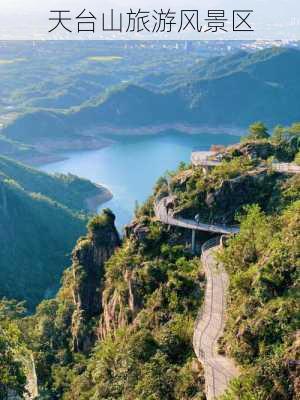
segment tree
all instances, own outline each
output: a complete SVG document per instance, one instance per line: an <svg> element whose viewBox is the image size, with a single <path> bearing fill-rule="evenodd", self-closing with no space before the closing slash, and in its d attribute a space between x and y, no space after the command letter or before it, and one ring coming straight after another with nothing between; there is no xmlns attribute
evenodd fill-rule
<svg viewBox="0 0 300 400"><path fill-rule="evenodd" d="M300 122L296 123L295 123L290 127L289 128L289 132L293 135L298 135L296 136L300 135Z"/></svg>
<svg viewBox="0 0 300 400"><path fill-rule="evenodd" d="M281 125L277 125L274 129L272 135L272 139L275 143L279 143L283 140L284 140L287 134L288 134L286 128L285 128Z"/></svg>
<svg viewBox="0 0 300 400"><path fill-rule="evenodd" d="M24 311L23 304L3 299L0 303L0 399L4 399L8 398L9 393L13 393L17 395L22 396L25 392L26 378L24 368L24 366L21 361L22 355L24 348L21 338L21 333L17 324L14 319Z"/></svg>
<svg viewBox="0 0 300 400"><path fill-rule="evenodd" d="M23 366L21 362L16 359L16 352L20 351L19 337L19 333L16 326L12 324L7 324L7 326L0 326L0 398L5 399L8 395L9 392L15 392L16 394L23 395L25 391L26 378Z"/></svg>
<svg viewBox="0 0 300 400"><path fill-rule="evenodd" d="M249 126L249 133L246 137L246 139L251 140L257 140L264 139L268 139L270 136L268 132L268 129L264 123L260 122L256 122Z"/></svg>
<svg viewBox="0 0 300 400"><path fill-rule="evenodd" d="M300 166L300 150L296 155L294 161L296 164Z"/></svg>
<svg viewBox="0 0 300 400"><path fill-rule="evenodd" d="M144 364L141 370L141 376L139 381L136 386L137 398L142 398L152 400L157 400L161 399L170 400L174 399L174 389L176 381L176 369L172 366L168 360L167 356L162 352L158 350L154 356L148 362Z"/></svg>

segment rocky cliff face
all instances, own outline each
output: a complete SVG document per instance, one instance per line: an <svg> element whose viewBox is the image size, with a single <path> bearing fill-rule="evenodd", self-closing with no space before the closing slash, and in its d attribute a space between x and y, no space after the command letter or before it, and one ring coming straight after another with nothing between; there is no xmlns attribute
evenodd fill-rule
<svg viewBox="0 0 300 400"><path fill-rule="evenodd" d="M206 195L205 202L208 208L212 210L215 219L224 223L232 223L236 212L241 209L244 205L248 204L250 199L262 205L262 206L267 203L272 193L272 187L274 184L274 177L265 170L262 170L251 174L251 173L246 174L233 179L224 180L219 188L209 192Z"/></svg>
<svg viewBox="0 0 300 400"><path fill-rule="evenodd" d="M198 204L201 206L205 216L209 216L211 222L230 224L234 223L236 214L246 205L251 202L259 204L264 209L268 208L273 195L278 188L279 182L285 179L284 176L280 177L276 172L269 172L266 168L263 168L250 171L231 179L222 179L218 185L204 187L198 193ZM199 212L198 208L188 204L188 208L184 207L174 214L179 216L193 218L195 214Z"/></svg>
<svg viewBox="0 0 300 400"><path fill-rule="evenodd" d="M267 160L268 158L276 153L276 145L269 142L248 142L236 145L229 148L224 156L225 159L229 160L235 157L245 156L252 160L262 159L263 160Z"/></svg>
<svg viewBox="0 0 300 400"><path fill-rule="evenodd" d="M100 339L105 339L106 336L115 332L118 328L126 326L132 322L140 309L140 305L136 291L138 284L135 271L130 271L126 269L123 274L124 286L124 290L120 293L117 288L114 287L106 289L103 296L103 311L98 330L98 335Z"/></svg>
<svg viewBox="0 0 300 400"><path fill-rule="evenodd" d="M72 270L74 283L73 286L73 298L75 305L75 309L72 319L72 326L73 346L76 351L87 351L90 347L94 340L94 331L92 327L95 319L99 318L102 311L102 299L104 268L104 264L111 256L120 244L120 239L114 224L115 216L108 210L104 210L103 214L94 218L90 223L88 227L89 231L87 237L80 239L73 252L73 259Z"/></svg>
<svg viewBox="0 0 300 400"><path fill-rule="evenodd" d="M141 294L141 278L138 272L143 268L144 264L142 259L139 253L138 244L134 236L131 234L126 237L122 248L116 252L107 265L105 284L105 288L103 292L102 301L102 313L97 332L99 338L104 340L107 335L114 334L119 327L124 327L133 322L142 305Z"/></svg>

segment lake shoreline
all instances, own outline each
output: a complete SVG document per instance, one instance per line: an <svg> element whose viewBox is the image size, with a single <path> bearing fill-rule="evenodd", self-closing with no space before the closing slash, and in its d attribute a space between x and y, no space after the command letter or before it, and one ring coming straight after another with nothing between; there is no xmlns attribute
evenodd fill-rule
<svg viewBox="0 0 300 400"><path fill-rule="evenodd" d="M212 136L223 134L227 136L233 136L240 137L245 133L245 129L234 127L222 127L196 126L185 124L170 124L166 125L147 126L136 128L121 128L106 126L102 126L81 132L81 137L75 140L65 141L50 141L41 143L35 146L37 152L34 156L29 155L24 157L14 157L19 161L32 166L37 167L58 162L68 160L66 153L74 153L78 152L99 150L117 143L121 140L132 139L136 138L139 139L147 137L154 137L166 135L170 133L180 135L191 137L199 136L207 134ZM99 137L99 135L108 135L111 137Z"/></svg>
<svg viewBox="0 0 300 400"><path fill-rule="evenodd" d="M47 140L33 146L33 152L27 154L21 155L18 153L2 154L25 164L35 167L44 166L42 165L56 163L62 161L66 161L68 158L68 153L100 150L115 143L115 140L108 139L100 137L84 136L76 137L76 139L71 137L67 140Z"/></svg>
<svg viewBox="0 0 300 400"><path fill-rule="evenodd" d="M149 196L159 177L164 175L166 171L176 170L180 162L190 163L192 151L203 151L207 153L213 144L231 145L239 141L235 136L221 135L217 136L209 135L175 135L171 132L166 135L154 135L137 139L119 140L112 145L95 151L69 152L59 154L66 157L65 161L43 165L39 169L48 173L70 173L97 183L109 189L113 193L113 198L106 192L105 196L92 196L104 193L94 192L88 200L89 208L93 213L98 206L98 210L109 206L117 217L116 222L120 228L130 222L133 214L136 202L143 204Z"/></svg>
<svg viewBox="0 0 300 400"><path fill-rule="evenodd" d="M123 136L134 137L148 136L162 134L172 131L184 135L198 135L207 134L211 135L218 134L222 134L234 136L243 136L247 129L246 127L228 126L224 126L196 125L185 123L165 123L167 124L149 125L134 127L121 127L109 125L99 125L80 132L80 134L95 137L98 135L110 135L113 137L111 138Z"/></svg>
<svg viewBox="0 0 300 400"><path fill-rule="evenodd" d="M87 197L85 201L88 211L94 214L98 214L98 208L109 201L113 199L113 194L107 187L97 184L96 185L101 192L93 196Z"/></svg>

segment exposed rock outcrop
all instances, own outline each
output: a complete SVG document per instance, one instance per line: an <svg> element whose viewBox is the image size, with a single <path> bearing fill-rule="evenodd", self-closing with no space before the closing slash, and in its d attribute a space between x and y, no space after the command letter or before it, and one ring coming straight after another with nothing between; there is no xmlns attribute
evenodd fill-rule
<svg viewBox="0 0 300 400"><path fill-rule="evenodd" d="M108 335L114 333L118 328L123 327L129 324L133 321L141 307L141 305L136 294L138 285L137 283L135 271L131 271L125 268L123 278L125 286L121 292L116 288L112 288L104 293L103 298L103 311L98 330L98 336L103 339Z"/></svg>
<svg viewBox="0 0 300 400"><path fill-rule="evenodd" d="M95 318L99 317L102 310L102 296L104 269L104 264L111 256L120 244L120 239L114 224L115 217L110 210L104 210L102 215L96 216L89 224L87 237L80 239L73 252L73 260L72 269L74 282L73 291L73 296L75 305L75 309L72 320L72 326L73 346L76 351L88 351L95 338L92 327Z"/></svg>
<svg viewBox="0 0 300 400"><path fill-rule="evenodd" d="M227 151L224 157L225 159L233 157L246 156L252 160L259 159L266 160L275 153L275 148L276 146L267 141L265 142L248 142L236 145L231 147L228 152Z"/></svg>
<svg viewBox="0 0 300 400"><path fill-rule="evenodd" d="M137 221L133 221L133 222L125 227L125 234L127 238L130 238L131 236L138 241L144 241L149 233L149 228L141 223Z"/></svg>
<svg viewBox="0 0 300 400"><path fill-rule="evenodd" d="M272 196L273 191L275 191L279 180L277 172L270 172L265 168L250 171L233 179L224 179L218 187L208 188L199 193L199 202L205 211L206 216L210 217L210 222L229 224L234 223L235 215L241 210L243 206L249 204L249 199L261 205L264 210L266 208ZM181 210L174 215L185 217L193 217L199 210L190 206L190 208Z"/></svg>
<svg viewBox="0 0 300 400"><path fill-rule="evenodd" d="M224 180L219 188L211 192L207 193L205 201L206 205L214 211L215 218L225 223L231 223L237 210L239 210L243 205L248 204L250 198L257 199L257 201L264 202L264 196L269 195L269 190L263 190L269 188L273 181L271 176L265 171L254 174L246 174L230 180ZM258 194L261 198L258 199Z"/></svg>

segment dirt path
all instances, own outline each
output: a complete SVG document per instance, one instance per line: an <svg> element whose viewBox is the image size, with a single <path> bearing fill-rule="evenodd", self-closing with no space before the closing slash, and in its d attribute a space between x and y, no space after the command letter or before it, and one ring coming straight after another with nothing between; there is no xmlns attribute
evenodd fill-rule
<svg viewBox="0 0 300 400"><path fill-rule="evenodd" d="M205 243L202 252L202 261L204 266L207 279L204 307L200 312L196 323L193 342L196 355L200 362L204 365L206 386L206 394L208 400L214 399L221 395L225 390L230 380L238 375L238 371L232 360L218 354L217 351L217 341L223 332L225 323L226 295L228 284L228 277L222 265L218 265L214 258L215 253L219 246L219 241L215 239Z"/></svg>

